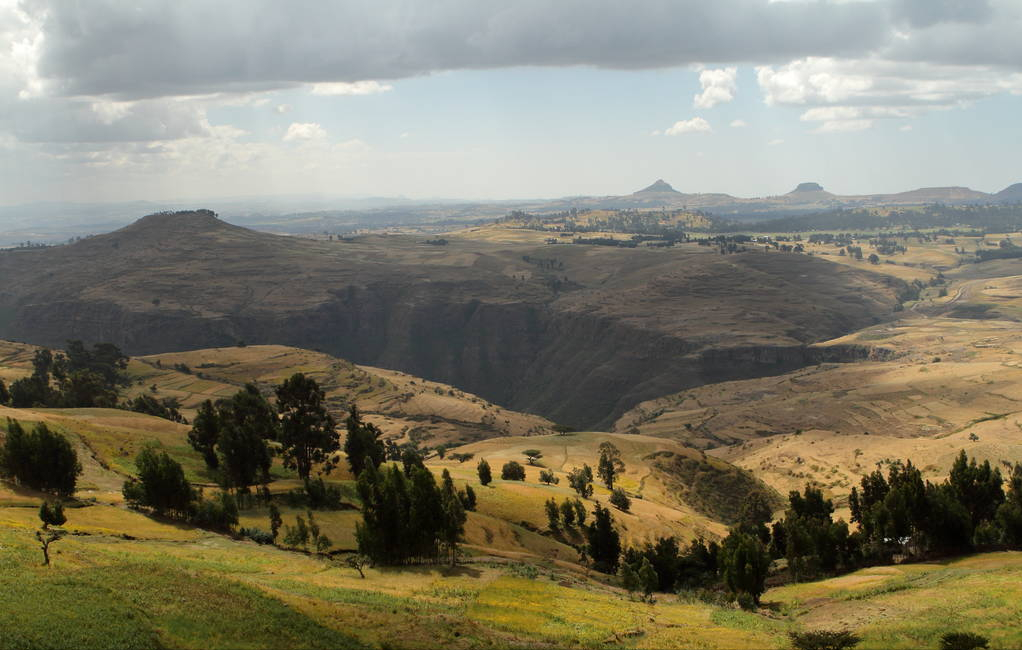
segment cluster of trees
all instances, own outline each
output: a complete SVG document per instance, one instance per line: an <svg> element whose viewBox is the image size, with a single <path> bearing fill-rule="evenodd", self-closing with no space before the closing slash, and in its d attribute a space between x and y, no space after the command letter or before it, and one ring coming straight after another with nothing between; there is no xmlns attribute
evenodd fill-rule
<svg viewBox="0 0 1022 650"><path fill-rule="evenodd" d="M923 481L920 471L911 462L891 464L886 479L879 469L862 479L861 490L853 489L849 503L853 521L859 524L863 553L871 561L887 559L896 554L913 555L938 555L968 552L976 548L1000 545L1016 548L1022 546L1022 464L1014 465L1005 490L1005 482L999 470L986 461L980 464L962 451L956 459L946 480L938 484Z"/></svg>
<svg viewBox="0 0 1022 650"><path fill-rule="evenodd" d="M65 498L70 497L74 494L77 478L83 472L75 449L66 437L50 429L45 422L37 422L29 432L17 420L7 419L5 442L0 449L0 474L13 479L19 484L37 490L52 493Z"/></svg>
<svg viewBox="0 0 1022 650"><path fill-rule="evenodd" d="M220 491L211 499L205 499L201 491L196 490L186 478L182 466L165 452L153 446L146 446L135 458L137 477L131 477L123 484L122 492L128 504L132 507L149 510L155 514L188 521L200 527L229 533L238 522L238 504L234 497L226 492Z"/></svg>
<svg viewBox="0 0 1022 650"><path fill-rule="evenodd" d="M126 368L128 359L117 346L109 343L99 343L88 349L80 340L68 341L66 350L55 354L47 349L38 349L33 358L33 375L16 380L0 394L1 399L5 392L7 400L14 408L47 407L117 407L118 392L120 387L127 384Z"/></svg>
<svg viewBox="0 0 1022 650"><path fill-rule="evenodd" d="M149 394L141 394L125 402L122 407L128 410L166 419L187 425L187 421L180 412L180 401L173 397L159 399Z"/></svg>
<svg viewBox="0 0 1022 650"><path fill-rule="evenodd" d="M323 472L328 473L336 466L340 444L335 431L336 423L326 409L324 392L312 378L297 372L275 389L276 406L271 404L251 382L231 397L214 402L207 400L199 408L188 436L189 444L202 455L209 470L216 473L222 486L246 494L251 486L268 482L273 452L280 451L285 467L296 470L300 478L308 482L314 465L318 464Z"/></svg>
<svg viewBox="0 0 1022 650"><path fill-rule="evenodd" d="M459 493L455 488L449 472L445 470L439 486L431 471L421 466L412 466L407 473L396 465L381 470L378 465L370 463L358 475L357 488L362 504L363 521L357 525L356 531L359 553L368 557L373 563L395 565L424 562L438 562L446 558L453 567L457 559L458 543L463 534L467 506L474 507L474 497L466 490Z"/></svg>
<svg viewBox="0 0 1022 650"><path fill-rule="evenodd" d="M566 499L559 506L555 499L551 498L544 503L548 520L548 528L551 532L556 533L562 530L570 531L575 529L576 524L580 529L584 529L587 513L581 499Z"/></svg>

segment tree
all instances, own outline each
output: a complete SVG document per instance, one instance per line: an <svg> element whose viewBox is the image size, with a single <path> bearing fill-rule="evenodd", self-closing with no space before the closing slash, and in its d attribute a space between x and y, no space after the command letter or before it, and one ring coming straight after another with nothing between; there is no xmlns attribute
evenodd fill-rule
<svg viewBox="0 0 1022 650"><path fill-rule="evenodd" d="M249 485L269 482L269 470L272 462L270 452L259 426L253 426L240 404L232 400L224 404L219 416L220 428L217 444L217 451L221 482L224 487L247 493Z"/></svg>
<svg viewBox="0 0 1022 650"><path fill-rule="evenodd" d="M354 553L346 557L346 564L351 568L355 570L359 573L361 579L365 579L364 569L371 561L369 557L360 553Z"/></svg>
<svg viewBox="0 0 1022 650"><path fill-rule="evenodd" d="M301 515L297 515L295 527L285 526L284 544L291 547L306 549L308 545L311 532L305 520Z"/></svg>
<svg viewBox="0 0 1022 650"><path fill-rule="evenodd" d="M502 466L501 476L502 480L512 480L525 481L525 470L523 466L515 461L509 461Z"/></svg>
<svg viewBox="0 0 1022 650"><path fill-rule="evenodd" d="M153 446L146 446L137 456L135 461L138 477L125 481L122 491L127 502L132 506L150 508L157 514L172 513L184 517L191 511L197 495L186 479L182 466L164 451L157 452Z"/></svg>
<svg viewBox="0 0 1022 650"><path fill-rule="evenodd" d="M476 509L477 499L475 492L471 486L466 484L463 490L459 491L458 495L462 502L463 506L466 511L473 511Z"/></svg>
<svg viewBox="0 0 1022 650"><path fill-rule="evenodd" d="M219 461L216 451L216 444L219 436L220 428L216 409L212 401L207 399L199 407L192 423L192 427L188 434L188 442L193 449L202 455L207 467L211 469L218 469Z"/></svg>
<svg viewBox="0 0 1022 650"><path fill-rule="evenodd" d="M570 486L583 498L589 498L593 493L593 476L591 468L586 464L581 468L575 468L569 473L568 477Z"/></svg>
<svg viewBox="0 0 1022 650"><path fill-rule="evenodd" d="M477 466L477 471L481 484L484 486L488 485L492 480L491 467L485 459L481 459Z"/></svg>
<svg viewBox="0 0 1022 650"><path fill-rule="evenodd" d="M573 500L572 504L575 510L575 518L579 525L579 526L583 526L586 521L587 513L584 505L582 501L577 498Z"/></svg>
<svg viewBox="0 0 1022 650"><path fill-rule="evenodd" d="M647 557L643 557L641 565L638 571L638 576L645 600L652 602L652 595L657 589L659 585L659 579L657 574Z"/></svg>
<svg viewBox="0 0 1022 650"><path fill-rule="evenodd" d="M345 439L344 450L353 475L358 476L369 463L378 468L386 458L386 451L379 429L370 423L364 423L356 406L352 405L346 423L347 434Z"/></svg>
<svg viewBox="0 0 1022 650"><path fill-rule="evenodd" d="M324 472L329 473L336 464L336 457L330 456L341 448L335 431L336 423L324 406L325 393L314 380L301 373L295 373L276 389L277 407L281 415L281 432L280 436L285 466L297 470L300 478L305 479L309 477L313 464L322 463ZM382 463L382 444L379 450Z"/></svg>
<svg viewBox="0 0 1022 650"><path fill-rule="evenodd" d="M459 462L459 464L463 463L474 458L475 454L474 453L456 452L449 455L453 459Z"/></svg>
<svg viewBox="0 0 1022 650"><path fill-rule="evenodd" d="M539 477L540 482L548 485L555 484L559 483L559 478L555 476L554 472L551 470L540 470Z"/></svg>
<svg viewBox="0 0 1022 650"><path fill-rule="evenodd" d="M620 452L615 445L608 441L601 443L599 448L600 454L597 471L597 475L602 479L608 490L613 490L616 477L623 469L624 465L620 458Z"/></svg>
<svg viewBox="0 0 1022 650"><path fill-rule="evenodd" d="M440 532L440 537L447 550L451 568L455 566L457 558L458 544L464 533L464 525L467 519L467 515L460 499L454 488L450 473L445 469L442 475L442 485L440 493L440 497L443 514L442 526Z"/></svg>
<svg viewBox="0 0 1022 650"><path fill-rule="evenodd" d="M1003 532L1004 541L1010 546L1017 548L1022 545L1022 463L1016 463L1008 479L1008 489L1005 496L1005 501L998 509L996 517L999 526Z"/></svg>
<svg viewBox="0 0 1022 650"><path fill-rule="evenodd" d="M565 528L569 529L573 527L576 517L576 513L573 505L570 501L566 500L559 505L560 517L564 524Z"/></svg>
<svg viewBox="0 0 1022 650"><path fill-rule="evenodd" d="M750 599L753 605L758 605L760 596L765 590L765 581L770 564L770 557L762 543L757 537L738 531L732 531L725 540L721 552L721 559L724 581L729 591L738 598L741 604L743 594Z"/></svg>
<svg viewBox="0 0 1022 650"><path fill-rule="evenodd" d="M560 510L556 502L552 497L545 502L545 510L548 521L548 528L550 532L557 533L560 529Z"/></svg>
<svg viewBox="0 0 1022 650"><path fill-rule="evenodd" d="M762 492L756 491L749 494L742 506L738 516L738 525L747 532L756 535L765 545L770 539L770 532L766 524L770 522L773 517L772 507Z"/></svg>
<svg viewBox="0 0 1022 650"><path fill-rule="evenodd" d="M36 423L31 432L25 432L20 423L8 418L6 439L0 450L0 471L15 478L20 484L42 491L54 493L67 498L74 493L78 476L82 471L75 449L64 436L50 430L44 421Z"/></svg>
<svg viewBox="0 0 1022 650"><path fill-rule="evenodd" d="M66 522L66 518L62 502L58 500L53 502L45 501L40 505L39 513L39 517L43 524L43 529L46 530L50 526L61 526Z"/></svg>
<svg viewBox="0 0 1022 650"><path fill-rule="evenodd" d="M528 461L528 465L534 465L537 460L543 456L542 452L537 449L527 449L522 451L522 454L526 456Z"/></svg>
<svg viewBox="0 0 1022 650"><path fill-rule="evenodd" d="M10 393L4 381L0 378L0 405L9 405L11 398Z"/></svg>
<svg viewBox="0 0 1022 650"><path fill-rule="evenodd" d="M963 449L951 467L948 482L957 499L968 510L974 529L983 521L992 520L996 515L997 510L1005 498L1002 487L1003 480L998 469L991 467L989 461L984 461L980 466L974 458L969 461Z"/></svg>
<svg viewBox="0 0 1022 650"><path fill-rule="evenodd" d="M269 507L269 512L268 512L270 524L270 528L273 541L275 542L278 536L280 528L283 522L280 512L276 504L271 503Z"/></svg>
<svg viewBox="0 0 1022 650"><path fill-rule="evenodd" d="M628 593L630 597L632 593L639 591L642 587L640 577L630 563L624 562L619 565L618 574L621 580L621 585Z"/></svg>
<svg viewBox="0 0 1022 650"><path fill-rule="evenodd" d="M868 259L869 263L874 264L879 264L880 258L874 253L873 253L869 255Z"/></svg>
<svg viewBox="0 0 1022 650"><path fill-rule="evenodd" d="M36 539L39 541L44 558L44 566L50 566L49 547L52 543L61 539L67 531L50 529L49 526L59 526L66 522L62 504L58 501L52 504L45 502L41 505L39 512L39 517L42 523L42 529L35 532Z"/></svg>
<svg viewBox="0 0 1022 650"><path fill-rule="evenodd" d="M617 569L621 550L620 537L614 526L613 518L609 510L597 503L594 512L594 521L586 528L587 546L587 554L593 561L593 566L599 571L606 573L615 573Z"/></svg>
<svg viewBox="0 0 1022 650"><path fill-rule="evenodd" d="M625 492L622 488L615 488L612 493L609 502L619 509L625 512L629 510L631 501Z"/></svg>

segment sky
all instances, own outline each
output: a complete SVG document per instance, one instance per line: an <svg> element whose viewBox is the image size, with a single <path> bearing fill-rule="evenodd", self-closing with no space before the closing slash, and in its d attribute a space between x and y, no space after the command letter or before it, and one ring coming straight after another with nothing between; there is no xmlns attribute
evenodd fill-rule
<svg viewBox="0 0 1022 650"><path fill-rule="evenodd" d="M813 181L838 194L894 192L929 186L961 185L992 192L1022 180L1018 149L1022 141L1022 0L428 0L152 0L0 0L0 206L39 201L168 200L283 195L498 199L625 194L663 178L680 191L762 196L786 193L799 182Z"/></svg>

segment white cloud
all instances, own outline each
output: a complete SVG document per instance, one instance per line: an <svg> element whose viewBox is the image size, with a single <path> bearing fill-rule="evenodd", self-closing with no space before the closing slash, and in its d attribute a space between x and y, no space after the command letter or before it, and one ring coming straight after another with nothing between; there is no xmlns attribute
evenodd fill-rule
<svg viewBox="0 0 1022 650"><path fill-rule="evenodd" d="M740 119L736 119L730 123L730 127L735 128L743 128L749 126L744 120Z"/></svg>
<svg viewBox="0 0 1022 650"><path fill-rule="evenodd" d="M737 88L736 80L737 76L737 68L729 66L729 68L701 70L699 79L702 87L702 92L696 95L693 103L696 108L709 109L719 104L731 102L734 98Z"/></svg>
<svg viewBox="0 0 1022 650"><path fill-rule="evenodd" d="M913 130L913 129L912 125L907 124L902 126L898 129L901 131L906 132Z"/></svg>
<svg viewBox="0 0 1022 650"><path fill-rule="evenodd" d="M392 85L384 84L374 80L366 80L354 82L339 82L317 83L313 84L311 91L313 95L338 96L356 96L376 94L386 92L393 89Z"/></svg>
<svg viewBox="0 0 1022 650"><path fill-rule="evenodd" d="M664 135L675 136L688 133L707 132L712 132L712 127L704 118L698 117L694 117L690 119L678 121L673 125L664 131Z"/></svg>
<svg viewBox="0 0 1022 650"><path fill-rule="evenodd" d="M278 104L273 110L278 114L284 114L289 112L292 110L292 106L288 104Z"/></svg>
<svg viewBox="0 0 1022 650"><path fill-rule="evenodd" d="M800 118L804 121L821 123L816 132L850 131L869 128L875 119L901 119L917 117L927 112L966 106L977 100L1004 93L1022 94L1022 73L1008 73L1001 69L982 66L957 66L877 59L843 59L811 57L797 60L781 66L761 66L756 68L758 81L768 106L807 106Z"/></svg>
<svg viewBox="0 0 1022 650"><path fill-rule="evenodd" d="M774 139L770 140L767 144L770 146L776 146L784 143L784 139L777 138L779 139Z"/></svg>
<svg viewBox="0 0 1022 650"><path fill-rule="evenodd" d="M305 141L322 140L326 138L327 134L320 124L316 123L292 123L288 128L286 133L283 137L283 141L287 142L296 141Z"/></svg>

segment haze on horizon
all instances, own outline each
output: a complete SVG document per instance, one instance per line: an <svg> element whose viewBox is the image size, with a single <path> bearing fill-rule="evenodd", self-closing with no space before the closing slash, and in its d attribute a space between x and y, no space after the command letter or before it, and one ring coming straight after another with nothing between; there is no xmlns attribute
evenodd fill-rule
<svg viewBox="0 0 1022 650"><path fill-rule="evenodd" d="M194 1L125 3L101 1L0 0L0 205L42 200L117 201L303 194L501 199L630 193L661 177L683 192L725 192L739 196L776 195L811 180L838 194L896 192L923 186L962 185L993 193L1019 180L1017 153L1022 94L1022 4L1012 0L728 1L540 2L350 0L345 2Z"/></svg>

